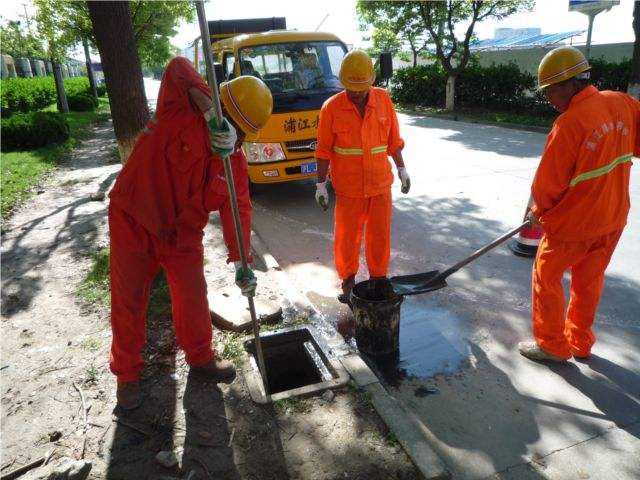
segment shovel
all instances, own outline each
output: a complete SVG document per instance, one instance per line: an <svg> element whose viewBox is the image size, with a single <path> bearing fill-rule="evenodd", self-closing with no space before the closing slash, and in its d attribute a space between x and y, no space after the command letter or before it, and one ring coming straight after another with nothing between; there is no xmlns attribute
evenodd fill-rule
<svg viewBox="0 0 640 480"><path fill-rule="evenodd" d="M471 262L494 248L515 235L525 228L531 226L528 220L516 228L508 232L476 251L471 255L442 272L436 270L415 274L390 277L390 281L395 293L399 295L415 295L437 290L447 286L446 278Z"/></svg>

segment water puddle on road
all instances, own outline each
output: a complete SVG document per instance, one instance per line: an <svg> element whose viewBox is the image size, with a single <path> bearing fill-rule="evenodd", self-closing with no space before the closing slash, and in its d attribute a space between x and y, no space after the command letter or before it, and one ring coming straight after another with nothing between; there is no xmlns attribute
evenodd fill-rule
<svg viewBox="0 0 640 480"><path fill-rule="evenodd" d="M469 352L465 337L468 330L463 320L450 310L410 297L405 297L401 310L400 333L400 352L384 357L369 357L362 355L367 362L386 383L396 387L404 378L411 377L428 378L438 374L454 374L468 358ZM344 336L345 331L344 327L340 331Z"/></svg>

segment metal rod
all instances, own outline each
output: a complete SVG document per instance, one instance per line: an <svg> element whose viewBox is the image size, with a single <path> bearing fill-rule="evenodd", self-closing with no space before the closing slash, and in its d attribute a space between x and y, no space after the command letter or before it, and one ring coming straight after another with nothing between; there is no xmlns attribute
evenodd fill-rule
<svg viewBox="0 0 640 480"><path fill-rule="evenodd" d="M519 226L511 230L480 249L476 250L473 254L459 262L453 266L439 274L428 282L434 284L446 278L458 270L474 260L518 233L525 228L530 226L530 222L527 220Z"/></svg>
<svg viewBox="0 0 640 480"><path fill-rule="evenodd" d="M202 41L203 54L206 66L207 78L211 89L213 105L215 109L217 122L220 126L222 121L222 111L215 74L213 63L208 25L202 0L195 0L195 4L199 22ZM230 163L229 156L224 156L223 161L233 216L234 223L239 250L243 269L247 269L247 258L244 246L242 229L238 207L233 174ZM249 308L251 317L255 342L257 362L263 382L266 398L270 402L270 396L260 337L260 330L255 309L254 301L252 297L248 297Z"/></svg>

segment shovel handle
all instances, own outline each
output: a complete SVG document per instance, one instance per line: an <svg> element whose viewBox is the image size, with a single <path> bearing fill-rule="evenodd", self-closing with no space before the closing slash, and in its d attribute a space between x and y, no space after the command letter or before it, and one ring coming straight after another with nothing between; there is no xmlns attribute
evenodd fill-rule
<svg viewBox="0 0 640 480"><path fill-rule="evenodd" d="M222 111L213 62L210 36L203 0L194 0L201 34L203 51L206 67L207 77L212 95L212 101L218 125L222 125ZM229 156L223 156L223 162L233 220L239 252L243 270L247 271L247 252L245 252L243 234L237 201L234 179ZM258 368L262 377L264 392L268 402L271 401L260 336L260 328L253 298L248 296L249 309L251 317L255 343Z"/></svg>
<svg viewBox="0 0 640 480"><path fill-rule="evenodd" d="M448 269L439 274L430 281L430 283L435 283L446 278L471 262L494 248L515 235L524 229L530 226L529 219L517 227L504 234L490 243L476 251L468 257L462 260Z"/></svg>

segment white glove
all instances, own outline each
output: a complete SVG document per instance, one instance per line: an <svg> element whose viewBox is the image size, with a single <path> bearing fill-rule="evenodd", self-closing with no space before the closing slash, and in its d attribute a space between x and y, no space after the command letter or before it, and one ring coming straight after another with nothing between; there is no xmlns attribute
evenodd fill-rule
<svg viewBox="0 0 640 480"><path fill-rule="evenodd" d="M401 187L401 192L405 194L409 192L411 184L410 179L410 177L405 167L399 167L398 170L398 175L401 181L402 186Z"/></svg>
<svg viewBox="0 0 640 480"><path fill-rule="evenodd" d="M316 187L315 198L317 204L325 211L328 209L329 203L329 198L326 185L326 180L323 182L316 183Z"/></svg>
<svg viewBox="0 0 640 480"><path fill-rule="evenodd" d="M235 150L235 146L237 139L237 134L233 125L224 118L222 120L222 127L218 127L215 117L212 117L208 122L211 140L213 149L215 150L223 156L227 156ZM205 113L205 117L210 116L210 111Z"/></svg>
<svg viewBox="0 0 640 480"><path fill-rule="evenodd" d="M236 285L240 288L242 295L248 297L254 297L257 285L257 280L251 268L247 265L246 269L242 268L242 261L235 261L234 264L236 270L235 281Z"/></svg>

